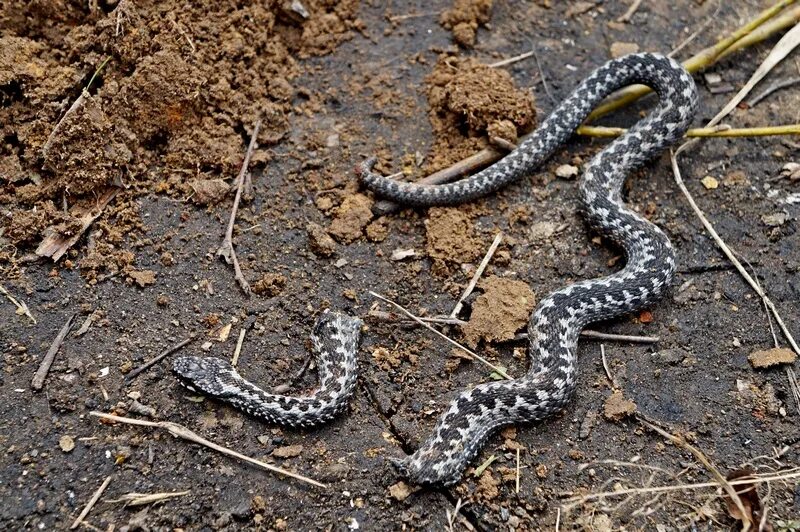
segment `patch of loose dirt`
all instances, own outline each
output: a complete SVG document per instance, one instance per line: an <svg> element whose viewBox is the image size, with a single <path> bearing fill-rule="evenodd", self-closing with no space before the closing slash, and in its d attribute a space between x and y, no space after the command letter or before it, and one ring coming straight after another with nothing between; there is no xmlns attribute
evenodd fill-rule
<svg viewBox="0 0 800 532"><path fill-rule="evenodd" d="M268 160L262 149L278 143L288 132L288 116L299 109L295 96L303 91L292 84L300 71L294 58L326 54L365 27L355 16L358 0L305 2L300 19L287 3L279 0L238 6L210 1L137 2L122 0L101 9L95 4L68 3L56 10L43 2L8 1L0 13L0 136L2 216L0 220L0 245L27 246L44 230L41 212L48 200L68 206L56 219L49 215L53 231L72 216L72 205L85 196L98 195L108 186L125 188L99 221L137 215L120 209L130 199L154 190L185 198L195 192L199 203L213 203L216 198L203 196L202 182L234 174L241 161L243 140L257 118L264 120L258 138L262 151L254 156L254 168ZM97 233L95 243L105 247L107 233ZM89 91L78 101L84 87Z"/></svg>
<svg viewBox="0 0 800 532"><path fill-rule="evenodd" d="M476 234L473 220L462 209L454 208L433 208L428 211L428 217L425 222L427 244L426 249L427 255L432 258L455 263L468 263L477 259L482 254L482 246Z"/></svg>
<svg viewBox="0 0 800 532"><path fill-rule="evenodd" d="M524 327L530 318L531 313L535 305L535 296L528 284L522 281L494 276L490 276L480 281L478 286L485 291L473 302L472 311L468 323L462 328L467 344L474 347L482 340L489 343L506 341L514 338L515 333Z"/></svg>
<svg viewBox="0 0 800 532"><path fill-rule="evenodd" d="M439 19L441 25L452 32L453 40L458 44L468 49L475 45L478 27L487 25L490 19L493 0L455 0L452 7L442 12Z"/></svg>
<svg viewBox="0 0 800 532"><path fill-rule="evenodd" d="M351 242L361 237L364 230L371 221L373 217L371 209L374 201L364 194L355 194L346 197L342 203L336 210L332 221L328 229L328 233L340 241L346 243Z"/></svg>
<svg viewBox="0 0 800 532"><path fill-rule="evenodd" d="M434 141L426 170L432 172L448 166L487 146L487 132L513 142L517 137L533 128L536 116L534 97L532 91L518 88L510 74L504 70L490 67L474 59L444 54L440 56L432 72L426 79L427 97L430 108L429 117L433 129Z"/></svg>

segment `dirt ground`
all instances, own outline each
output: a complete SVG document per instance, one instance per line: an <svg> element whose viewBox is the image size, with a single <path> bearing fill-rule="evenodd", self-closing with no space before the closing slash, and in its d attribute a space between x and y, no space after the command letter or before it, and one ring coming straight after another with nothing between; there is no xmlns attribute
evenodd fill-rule
<svg viewBox="0 0 800 532"><path fill-rule="evenodd" d="M373 153L382 172L421 177L486 147L490 136L512 141L532 129L590 70L622 50L669 52L711 17L712 21L678 56L687 58L769 5L761 1L721 2L688 0L643 3L628 23L617 22L629 2L482 1L244 2L19 0L0 5L0 281L9 294L26 304L35 323L3 296L0 307L3 407L0 423L0 529L67 529L107 476L112 480L82 526L94 530L329 530L446 529L510 530L577 529L729 529L738 525L714 488L573 501L574 497L622 489L708 482L712 477L693 455L643 427L634 412L679 431L726 475L747 465L762 473L790 468L800 463L800 406L792 395L786 364L757 369L749 357L774 346L763 304L705 233L672 179L667 158L657 160L628 180L627 201L666 231L677 249L678 274L670 294L646 313L592 326L601 332L660 337L655 345L605 341L606 374L598 340L581 341L579 388L565 412L538 425L510 428L491 438L460 484L450 489L421 489L405 484L385 458L414 451L454 393L494 376L427 331L384 318L391 309L374 301L370 289L393 299L420 315L449 314L499 230L505 237L460 316L468 325L443 328L516 376L526 372L525 342L513 341L537 300L570 282L599 276L618 266L619 253L587 230L577 210L576 177L562 166L580 167L608 142L577 137L530 178L467 206L373 214L376 198L360 190L352 168ZM797 138L707 139L682 157L685 181L701 208L766 288L795 337L800 337L800 248L797 235L800 181L780 172L800 154ZM314 368L300 377L315 316L325 307L342 310L365 319L358 388L346 413L325 428L309 431L282 430L185 391L171 375L169 358L127 382L129 372L188 337L195 340L179 352L230 358L241 330L247 330L238 364L243 375L269 389L284 385L299 394L317 385ZM729 57L710 70L721 80L696 75L702 99L698 128L716 113L747 79L777 40L772 39ZM99 422L92 410L184 425L214 442L328 484L321 489L273 474L152 429ZM215 256L230 216L233 184L255 123L262 122L251 164L253 185L241 204L234 233L235 248L253 295L242 294L231 267ZM800 122L800 90L795 86L733 113L727 122L738 127ZM800 530L800 483L792 480L760 486L761 500L777 530ZM30 382L54 338L72 313L78 313L40 392ZM126 494L191 491L187 494L142 507L113 502ZM631 125L648 106L648 101L602 120L603 125ZM794 52L764 83L797 75L799 56ZM486 65L527 51L534 45L538 56L497 69Z"/></svg>

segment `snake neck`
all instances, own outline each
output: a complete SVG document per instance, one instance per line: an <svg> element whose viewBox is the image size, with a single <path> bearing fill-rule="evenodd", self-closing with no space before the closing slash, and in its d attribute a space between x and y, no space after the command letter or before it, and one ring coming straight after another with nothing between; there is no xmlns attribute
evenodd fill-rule
<svg viewBox="0 0 800 532"><path fill-rule="evenodd" d="M692 115L697 105L696 89L690 76L673 60L657 54L644 53L630 55L610 61L596 70L573 91L518 148L490 167L469 177L450 184L430 185L400 182L372 172L376 159L371 157L356 170L364 186L382 197L405 205L422 207L460 204L487 195L531 173L553 154L585 120L598 103L618 89L632 84L643 83L654 89L660 96L661 105L658 112L677 113L688 111ZM638 140L629 134L627 143L640 145L640 152L630 151L628 157L642 161L649 159L665 145L658 137L674 140L682 134L674 119L656 123L650 122L655 138Z"/></svg>

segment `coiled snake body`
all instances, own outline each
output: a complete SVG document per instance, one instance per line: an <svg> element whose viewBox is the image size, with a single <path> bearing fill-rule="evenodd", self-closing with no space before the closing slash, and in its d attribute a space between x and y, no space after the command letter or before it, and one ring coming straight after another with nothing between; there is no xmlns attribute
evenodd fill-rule
<svg viewBox="0 0 800 532"><path fill-rule="evenodd" d="M540 302L528 324L530 368L524 378L481 384L458 395L439 419L433 433L414 454L397 462L402 472L416 483L451 484L459 480L466 465L475 457L489 435L504 425L540 420L562 409L571 397L576 383L576 347L579 333L587 324L633 312L656 301L670 284L675 272L674 252L666 235L657 227L623 205L620 190L627 175L683 136L697 108L697 92L692 77L675 61L657 54L631 54L604 64L585 79L517 149L492 166L464 180L444 185L423 185L399 182L371 173L375 159L366 160L359 172L366 187L383 197L402 204L418 206L450 205L462 203L488 194L532 172L568 138L602 99L621 87L638 83L652 87L660 99L656 109L598 154L586 165L580 187L582 206L589 224L623 248L628 262L623 269L608 276L576 283L553 293Z"/></svg>
<svg viewBox="0 0 800 532"><path fill-rule="evenodd" d="M444 185L423 185L398 182L371 172L375 159L368 159L358 170L363 184L379 195L402 204L418 206L454 205L484 196L532 172L564 143L602 99L623 86L639 83L652 87L660 98L655 110L598 154L586 165L580 188L583 209L591 226L624 248L627 259L624 269L608 276L576 283L549 295L539 303L528 324L530 368L524 378L481 384L458 395L440 418L432 434L414 454L396 462L404 474L417 483L449 485L459 480L467 464L474 458L490 434L504 425L540 420L562 409L574 391L576 380L576 348L579 331L589 323L633 312L656 301L672 281L675 269L674 252L664 232L622 204L621 187L627 175L683 136L697 107L697 91L691 76L673 60L654 54L633 54L606 63L584 80L519 147L497 163L467 179ZM311 336L320 369L321 388L310 397L293 397L269 394L242 378L228 362L213 358L183 357L176 360L172 369L184 385L274 423L306 427L330 421L345 405L356 380L356 353L361 321L332 311L321 316Z"/></svg>
<svg viewBox="0 0 800 532"><path fill-rule="evenodd" d="M286 426L308 428L329 422L346 407L348 400L354 389L357 376L357 351L362 323L360 319L325 310L318 318L312 332L311 341L319 372L320 386L313 394L301 397L271 394L241 377L234 367L225 360L212 357L178 357L173 364L173 371L180 383L191 390L228 403L254 416L269 422Z"/></svg>

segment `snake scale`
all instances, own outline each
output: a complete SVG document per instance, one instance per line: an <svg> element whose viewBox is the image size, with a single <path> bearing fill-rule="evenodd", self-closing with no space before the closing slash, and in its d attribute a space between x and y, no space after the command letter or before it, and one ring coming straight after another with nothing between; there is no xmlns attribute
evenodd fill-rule
<svg viewBox="0 0 800 532"><path fill-rule="evenodd" d="M439 419L431 436L411 455L395 462L402 473L415 483L447 485L455 483L492 433L506 425L541 420L563 409L576 388L576 350L579 333L587 324L630 313L656 302L671 283L675 270L674 251L666 235L656 226L623 205L621 189L627 175L683 137L698 106L698 97L693 79L678 63L662 55L641 53L615 59L598 68L575 89L522 144L497 163L468 178L450 184L424 185L396 181L371 172L376 159L367 159L357 170L363 184L377 195L401 204L422 207L459 204L482 197L530 174L563 145L599 102L617 89L633 84L646 84L658 94L658 107L596 155L585 168L580 185L581 207L590 226L624 249L627 261L623 269L605 277L578 282L550 294L539 303L528 324L530 368L522 378L480 384L456 396ZM267 394L243 379L225 362L191 357L177 360L174 369L184 384L231 403L255 415L280 424L308 426L330 420L352 391L355 375L355 355L359 331L354 319L340 316L315 330L314 342L318 352L322 387L312 398L301 399ZM337 360L344 365L341 373L333 369Z"/></svg>

